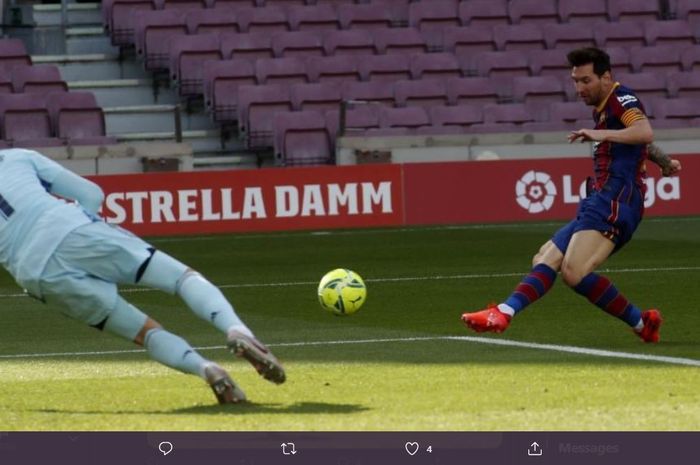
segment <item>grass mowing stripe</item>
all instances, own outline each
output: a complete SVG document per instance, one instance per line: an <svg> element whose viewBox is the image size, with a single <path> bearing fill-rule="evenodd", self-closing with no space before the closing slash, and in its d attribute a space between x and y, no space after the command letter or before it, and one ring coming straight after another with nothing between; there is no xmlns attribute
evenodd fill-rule
<svg viewBox="0 0 700 465"><path fill-rule="evenodd" d="M377 339L299 342L267 344L271 347L300 347L317 346L403 342L442 341L458 341L541 350L614 358L665 363L669 364L700 367L700 360L685 358L612 351L571 346L516 341L507 339L501 339L467 336L442 336L436 337L385 338ZM0 359L39 358L63 356L93 356L132 353L142 353L147 351L141 349L131 350L84 352L74 352L35 354L0 355ZM226 346L207 346L194 348L199 351L222 349Z"/></svg>

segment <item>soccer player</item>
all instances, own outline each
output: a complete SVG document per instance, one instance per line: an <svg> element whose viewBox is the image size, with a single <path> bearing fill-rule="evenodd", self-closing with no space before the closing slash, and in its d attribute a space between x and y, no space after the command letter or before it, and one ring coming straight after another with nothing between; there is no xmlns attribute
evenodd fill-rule
<svg viewBox="0 0 700 465"><path fill-rule="evenodd" d="M201 377L210 385L220 404L246 401L246 396L221 366L202 357L182 338L165 330L159 323L129 303L118 294L117 284L138 284L180 296L196 316L205 320L226 335L226 345L232 352L250 362L264 379L280 384L285 381L284 369L266 346L257 340L249 328L242 322L220 290L196 271L123 229L106 223L97 215L105 195L95 183L75 174L35 151L20 149L0 150L0 262L29 294L43 302L58 305L65 314L100 330L104 330L145 347L151 358L174 369Z"/></svg>
<svg viewBox="0 0 700 465"><path fill-rule="evenodd" d="M566 285L604 311L628 324L644 342L658 343L662 317L657 309L642 311L625 297L609 279L594 271L612 254L620 250L631 238L642 218L646 185L645 160L649 158L660 166L664 175L673 175L680 171L682 165L652 144L653 132L640 101L633 91L613 81L609 56L604 51L594 48L572 50L567 56L577 93L587 105L594 107L595 129L582 129L572 132L568 137L569 142L594 141L594 177L589 179L589 195L580 202L576 218L557 231L539 250L532 259L533 268L505 301L481 311L462 314L462 322L476 332L502 332L508 327L513 316L543 296L552 286L559 271Z"/></svg>

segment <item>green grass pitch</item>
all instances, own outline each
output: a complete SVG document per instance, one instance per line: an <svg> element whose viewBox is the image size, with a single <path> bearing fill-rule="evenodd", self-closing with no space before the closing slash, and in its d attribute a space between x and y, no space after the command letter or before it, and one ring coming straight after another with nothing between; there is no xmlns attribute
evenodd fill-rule
<svg viewBox="0 0 700 465"><path fill-rule="evenodd" d="M692 360L690 365L563 352L559 350L497 345L449 336L475 336L460 325L459 314L505 298L528 269L531 256L560 224L546 223L215 236L153 239L153 244L203 272L224 291L244 320L285 364L289 381L280 387L266 382L245 362L235 359L223 349L223 337L206 323L195 318L178 299L154 291L138 292L126 287L123 296L227 368L250 397L248 405L219 406L205 383L156 364L134 345L83 326L60 315L56 310L25 297L7 274L0 275L0 422L5 430L188 430L304 431L355 430L700 430L700 311L700 218L646 219L630 244L605 265L606 273L626 296L643 308L659 306L665 318L660 345L645 345L622 323L598 310L559 282L547 296L518 316L505 334L484 338L611 351ZM326 271L345 266L361 274L368 285L368 300L357 315L337 318L320 309L316 297L316 283Z"/></svg>

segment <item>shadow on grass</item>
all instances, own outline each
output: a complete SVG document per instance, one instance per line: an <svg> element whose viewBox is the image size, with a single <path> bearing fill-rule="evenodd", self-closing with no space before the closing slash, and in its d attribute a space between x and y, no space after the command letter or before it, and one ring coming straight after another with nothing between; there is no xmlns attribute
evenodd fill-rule
<svg viewBox="0 0 700 465"><path fill-rule="evenodd" d="M207 405L200 405L169 410L137 410L129 411L119 410L115 411L105 410L82 410L60 409L41 409L33 410L34 412L45 413L95 415L121 415L148 414L161 415L184 414L226 414L233 413L237 415L256 414L351 414L365 411L370 409L362 405L350 404L335 404L319 402L300 402L288 405L270 403L264 404L249 402L234 404L221 405L217 404Z"/></svg>

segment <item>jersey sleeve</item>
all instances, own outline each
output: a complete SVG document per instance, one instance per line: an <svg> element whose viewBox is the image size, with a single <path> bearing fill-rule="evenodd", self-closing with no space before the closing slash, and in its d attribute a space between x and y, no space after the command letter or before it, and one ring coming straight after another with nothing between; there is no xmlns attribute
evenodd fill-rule
<svg viewBox="0 0 700 465"><path fill-rule="evenodd" d="M642 104L634 93L623 91L618 91L615 96L617 100L616 111L617 115L624 126L628 127L638 120L646 119L646 115Z"/></svg>

